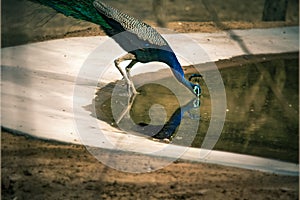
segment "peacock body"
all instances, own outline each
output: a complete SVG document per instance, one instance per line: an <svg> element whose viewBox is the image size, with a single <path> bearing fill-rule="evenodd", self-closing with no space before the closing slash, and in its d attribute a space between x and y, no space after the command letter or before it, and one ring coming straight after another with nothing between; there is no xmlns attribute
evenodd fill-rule
<svg viewBox="0 0 300 200"><path fill-rule="evenodd" d="M147 24L124 13L106 4L99 0L33 0L50 7L67 16L71 16L75 18L88 21L100 25L102 29L118 43L122 48L129 53L115 60L115 64L118 69L131 88L133 93L137 93L135 89L129 73L132 66L138 62L145 63L155 61L163 62L169 66L177 80L193 92L196 96L200 96L201 92L201 87L185 79L183 70L175 54L167 42L157 31ZM131 63L126 68L126 73L120 68L119 64L125 60L131 60Z"/></svg>

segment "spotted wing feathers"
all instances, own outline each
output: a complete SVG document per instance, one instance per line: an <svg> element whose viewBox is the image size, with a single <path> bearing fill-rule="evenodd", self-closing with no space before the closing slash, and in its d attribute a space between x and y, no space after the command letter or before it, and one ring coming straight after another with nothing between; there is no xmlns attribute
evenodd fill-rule
<svg viewBox="0 0 300 200"><path fill-rule="evenodd" d="M121 12L118 10L108 5L107 5L99 0L95 0L93 4L96 9L102 14L120 24L125 30L130 32L136 35L142 40L146 41L153 45L163 46L168 44L167 43L159 33L154 29L150 26L126 14Z"/></svg>

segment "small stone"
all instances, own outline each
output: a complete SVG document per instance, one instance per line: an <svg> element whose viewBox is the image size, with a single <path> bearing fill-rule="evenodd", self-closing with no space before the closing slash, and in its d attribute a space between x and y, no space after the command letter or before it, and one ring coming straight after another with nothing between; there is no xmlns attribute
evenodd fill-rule
<svg viewBox="0 0 300 200"><path fill-rule="evenodd" d="M163 142L169 144L170 143L170 139L166 138L165 139L164 137Z"/></svg>
<svg viewBox="0 0 300 200"><path fill-rule="evenodd" d="M199 192L200 195L202 195L206 194L209 190L207 189L201 189Z"/></svg>
<svg viewBox="0 0 300 200"><path fill-rule="evenodd" d="M32 176L32 173L27 170L24 170L23 173L25 176Z"/></svg>

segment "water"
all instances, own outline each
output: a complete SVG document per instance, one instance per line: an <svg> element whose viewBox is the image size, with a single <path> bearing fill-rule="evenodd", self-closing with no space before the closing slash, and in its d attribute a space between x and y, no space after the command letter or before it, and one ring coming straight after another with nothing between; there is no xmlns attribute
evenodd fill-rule
<svg viewBox="0 0 300 200"><path fill-rule="evenodd" d="M227 98L227 113L223 130L219 139L214 148L215 150L219 150L259 156L293 162L298 162L299 120L299 86L298 73L299 75L298 53L275 57L271 55L272 59L258 59L258 57L244 58L242 62L237 60L215 63L221 68L220 72L224 82ZM111 83L98 91L93 103L96 109L95 117L107 122L113 126L118 127L129 133L145 135L147 140L151 137L180 145L200 147L206 135L211 117L211 100L207 87L202 79L200 83L203 89L203 93L199 101L189 94L172 76L158 79L159 84L153 83L147 83L145 77L141 77L140 81L146 83L137 89L142 93L134 98L129 110L117 125L115 119L122 114L129 103L122 82L116 83ZM174 86L179 92L175 95L173 90L168 85ZM152 79L157 76L151 74ZM120 91L115 88L119 87Z"/></svg>

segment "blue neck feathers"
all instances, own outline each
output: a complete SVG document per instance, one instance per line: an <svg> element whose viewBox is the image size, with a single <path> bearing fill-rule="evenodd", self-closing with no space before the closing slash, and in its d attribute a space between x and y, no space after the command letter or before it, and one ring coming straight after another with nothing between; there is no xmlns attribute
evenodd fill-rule
<svg viewBox="0 0 300 200"><path fill-rule="evenodd" d="M179 82L180 82L190 90L193 91L193 84L184 78L184 73L180 64L174 52L166 51L163 53L166 54L161 57L164 59L160 60L170 66L171 69L174 75Z"/></svg>

